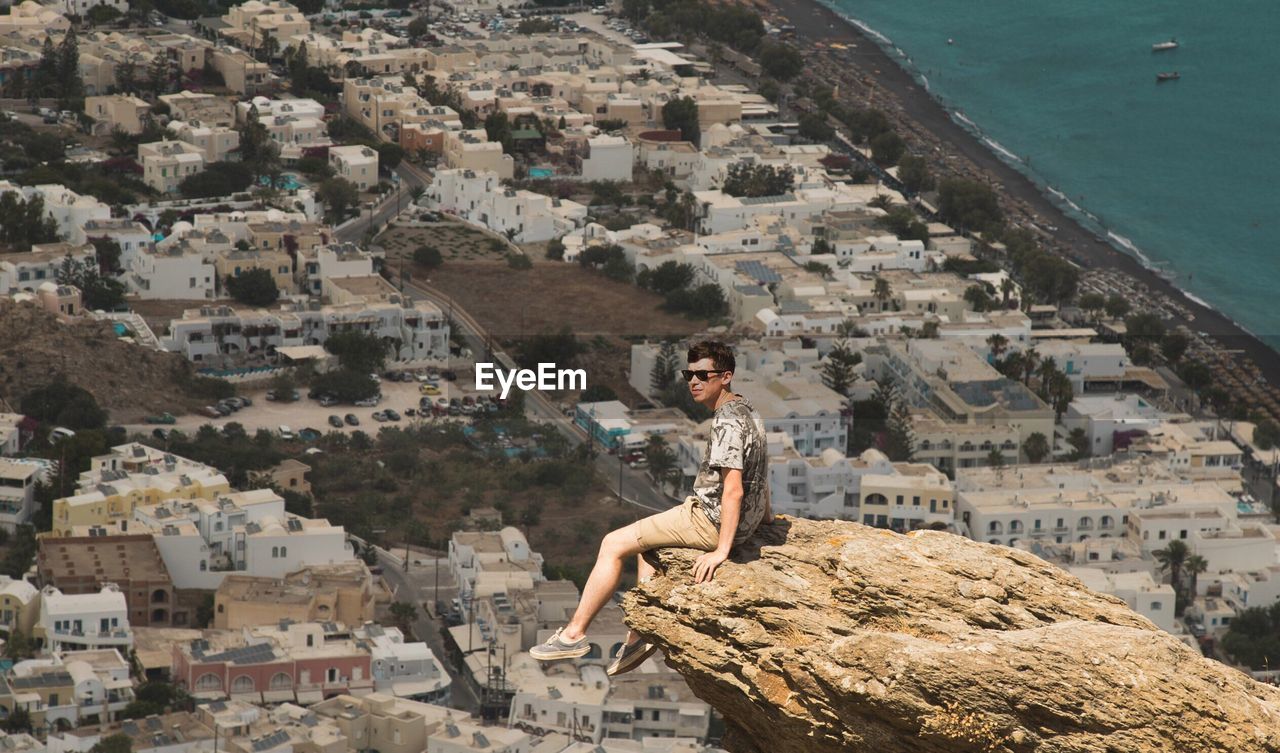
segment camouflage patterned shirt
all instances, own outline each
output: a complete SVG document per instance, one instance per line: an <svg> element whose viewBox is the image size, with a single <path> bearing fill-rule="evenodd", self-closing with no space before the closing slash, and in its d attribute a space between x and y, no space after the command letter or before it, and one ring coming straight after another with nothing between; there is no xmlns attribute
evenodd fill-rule
<svg viewBox="0 0 1280 753"><path fill-rule="evenodd" d="M763 421L745 397L739 396L721 405L714 413L711 433L703 453L703 459L693 486L694 495L698 498L699 506L716 526L720 525L723 485L719 469L738 469L742 471L743 493L740 517L734 539L736 545L753 533L763 518L769 494L767 446Z"/></svg>

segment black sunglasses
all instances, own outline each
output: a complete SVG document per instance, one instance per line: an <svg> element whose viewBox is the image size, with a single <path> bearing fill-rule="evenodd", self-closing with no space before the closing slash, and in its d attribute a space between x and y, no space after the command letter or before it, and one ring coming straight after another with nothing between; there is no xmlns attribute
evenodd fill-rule
<svg viewBox="0 0 1280 753"><path fill-rule="evenodd" d="M728 373L728 370L681 370L681 375L687 383L695 377L702 382L707 382L712 375Z"/></svg>

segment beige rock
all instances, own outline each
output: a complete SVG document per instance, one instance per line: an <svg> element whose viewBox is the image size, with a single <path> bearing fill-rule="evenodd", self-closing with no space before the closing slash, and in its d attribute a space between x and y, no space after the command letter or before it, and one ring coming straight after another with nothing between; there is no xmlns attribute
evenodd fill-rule
<svg viewBox="0 0 1280 753"><path fill-rule="evenodd" d="M667 572L625 595L627 623L657 644L699 697L714 706L730 723L724 746L733 753L946 752L1128 753L1132 751L1280 751L1280 691L1199 654L1130 610L1122 600L1089 591L1078 579L1032 555L931 530L901 535L852 523L788 520L765 528L703 585L691 582L694 551L673 549L653 553Z"/></svg>

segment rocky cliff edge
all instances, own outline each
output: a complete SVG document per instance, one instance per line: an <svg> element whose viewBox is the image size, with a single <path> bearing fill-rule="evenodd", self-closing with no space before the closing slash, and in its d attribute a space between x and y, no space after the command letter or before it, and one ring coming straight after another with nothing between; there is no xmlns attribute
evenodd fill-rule
<svg viewBox="0 0 1280 753"><path fill-rule="evenodd" d="M693 550L671 549L652 553L666 572L628 593L623 601L628 623L658 645L696 694L718 710L730 726L723 745L733 753L814 753L839 752L1128 753L1132 751L1280 751L1280 691L1205 657L1154 626L1117 598L1092 592L1066 572L1030 554L929 530L903 535L850 523L786 519L765 527L705 584L692 583Z"/></svg>

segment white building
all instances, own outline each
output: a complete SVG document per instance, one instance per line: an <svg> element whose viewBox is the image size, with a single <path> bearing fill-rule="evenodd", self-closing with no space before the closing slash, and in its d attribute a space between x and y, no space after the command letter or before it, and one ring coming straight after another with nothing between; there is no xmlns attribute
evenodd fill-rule
<svg viewBox="0 0 1280 753"><path fill-rule="evenodd" d="M429 301L419 300L407 305L398 298L384 302L355 302L331 305L289 304L274 310L237 310L223 305L185 311L182 318L171 320L168 335L160 341L164 349L182 354L190 360L198 362L225 354L268 352L287 346L322 345L332 333L353 330L377 336L387 344L389 358L399 361L443 358L448 355L449 330L443 310Z"/></svg>
<svg viewBox="0 0 1280 753"><path fill-rule="evenodd" d="M56 5L68 16L77 16L84 18L91 9L100 5L113 8L123 15L129 11L129 3L125 0L62 0Z"/></svg>
<svg viewBox="0 0 1280 753"><path fill-rule="evenodd" d="M75 244L82 244L87 239L82 227L91 220L109 220L111 216L110 206L89 195L81 195L59 184L45 184L33 186L21 186L5 181L0 181L0 194L11 192L20 193L22 198L29 202L38 197L43 203L45 215L53 219L63 240Z"/></svg>
<svg viewBox="0 0 1280 753"><path fill-rule="evenodd" d="M609 181L631 181L634 161L632 146L628 140L620 136L600 135L587 140L588 149L582 160L582 179L586 181L604 180Z"/></svg>
<svg viewBox="0 0 1280 753"><path fill-rule="evenodd" d="M40 470L37 465L0 458L0 526L12 533L18 526L28 523L34 510L34 496L35 484L39 480Z"/></svg>
<svg viewBox="0 0 1280 753"><path fill-rule="evenodd" d="M531 191L503 188L497 174L487 171L445 169L436 171L434 179L422 198L427 206L456 215L463 219L509 237L517 243L530 243L550 240L562 236L578 227L586 218L587 208L575 202L551 198Z"/></svg>
<svg viewBox="0 0 1280 753"><path fill-rule="evenodd" d="M202 150L205 163L221 162L226 160L230 152L239 146L240 132L225 126L211 125L194 122L172 121L166 127L168 132L178 140L195 146Z"/></svg>
<svg viewBox="0 0 1280 753"><path fill-rule="evenodd" d="M20 292L35 292L43 282L55 281L66 257L70 256L74 262L85 264L95 264L97 258L95 249L91 244L75 245L66 243L34 244L30 252L0 254L0 294L10 294Z"/></svg>
<svg viewBox="0 0 1280 753"><path fill-rule="evenodd" d="M145 183L157 191L164 193L176 193L181 182L187 178L203 171L206 163L203 149L183 141L163 141L138 145L138 157L143 167Z"/></svg>
<svg viewBox="0 0 1280 753"><path fill-rule="evenodd" d="M177 299L181 300L204 299L213 300L216 296L216 268L203 254L185 244L177 243L163 249L145 248L132 259L132 265L125 279L131 293L142 299Z"/></svg>
<svg viewBox="0 0 1280 753"><path fill-rule="evenodd" d="M353 631L353 637L368 642L371 658L371 671L376 691L402 698L441 705L449 705L452 679L425 642L406 643L399 628L370 623Z"/></svg>
<svg viewBox="0 0 1280 753"><path fill-rule="evenodd" d="M478 598L495 593L509 593L513 591L533 588L534 584L545 580L542 569L543 559L541 554L531 551L526 538L518 529L508 526L497 532L455 532L449 542L448 564L461 591Z"/></svg>
<svg viewBox="0 0 1280 753"><path fill-rule="evenodd" d="M361 145L331 147L329 151L329 162L338 177L348 180L364 192L378 184L378 154L371 148Z"/></svg>
<svg viewBox="0 0 1280 753"><path fill-rule="evenodd" d="M80 724L83 717L92 716L102 721L117 720L120 712L135 698L130 673L130 666L117 649L56 652L49 657L25 660L15 664L5 679L15 708L25 708L30 714L41 716L46 724L68 723L72 727ZM60 693L65 689L69 694Z"/></svg>
<svg viewBox="0 0 1280 753"><path fill-rule="evenodd" d="M1175 616L1175 594L1171 585L1156 582L1148 571L1140 571L1125 573L1108 573L1099 568L1085 567L1071 567L1069 572L1082 580L1087 587L1097 592L1115 596L1125 601L1134 611L1150 620L1163 630L1170 633L1178 631Z"/></svg>
<svg viewBox="0 0 1280 753"><path fill-rule="evenodd" d="M1132 365L1123 346L1118 343L1091 343L1071 341L1053 341L1037 343L1036 348L1042 361L1053 358L1058 368L1067 375L1076 394L1084 393L1089 383L1120 383Z"/></svg>
<svg viewBox="0 0 1280 753"><path fill-rule="evenodd" d="M48 651L85 649L127 649L133 645L133 636L128 617L128 608L124 594L113 584L105 584L98 594L64 594L54 586L46 586L41 592L40 611L34 632L36 640Z"/></svg>
<svg viewBox="0 0 1280 753"><path fill-rule="evenodd" d="M1084 430L1089 442L1090 454L1095 457L1106 457L1115 451L1117 437L1127 444L1139 435L1149 433L1160 427L1165 418L1165 413L1140 395L1118 393L1113 395L1082 395L1073 399L1063 417L1063 426L1068 432L1078 428Z"/></svg>
<svg viewBox="0 0 1280 753"><path fill-rule="evenodd" d="M170 500L134 509L134 521L154 533L154 540L175 587L179 589L216 589L228 573L239 573L259 577L281 578L286 574L307 566L348 562L354 558L342 527L330 525L327 520L303 518L285 513L283 499L269 488L222 495L216 499ZM129 532L138 533L139 526L132 526Z"/></svg>
<svg viewBox="0 0 1280 753"><path fill-rule="evenodd" d="M152 233L145 225L133 219L114 218L110 219L93 219L84 224L83 229L87 240L102 238L113 240L119 245L121 252L119 266L123 271L132 269L139 255L144 251L154 246Z"/></svg>

